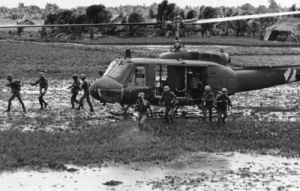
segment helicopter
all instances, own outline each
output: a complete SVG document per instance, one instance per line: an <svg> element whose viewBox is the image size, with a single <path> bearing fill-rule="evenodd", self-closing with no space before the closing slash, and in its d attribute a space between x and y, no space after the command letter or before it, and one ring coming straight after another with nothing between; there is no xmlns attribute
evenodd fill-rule
<svg viewBox="0 0 300 191"><path fill-rule="evenodd" d="M209 85L212 89L215 95L223 88L227 88L229 96L239 92L255 90L284 84L294 82L300 80L300 65L263 66L243 67L230 67L231 60L230 55L222 50L218 51L208 51L202 52L192 51L188 51L183 47L178 51L173 50L171 46L169 51L161 54L156 58L131 58L131 50L126 50L126 54L125 58L116 59L111 62L102 77L94 82L90 88L90 93L94 99L111 103L119 103L123 106L127 106L124 111L125 114L127 109L137 101L139 92L143 92L152 105L158 105L163 91L163 87L168 85L178 98L177 108L181 106L197 104L201 102L201 96L203 92L204 86ZM173 20L176 27L176 38L179 42L179 29L181 24L190 24L194 25L256 18L300 14L300 11L290 12L273 13L254 15L247 15L231 17L200 20L193 19L189 20L182 20L178 17ZM150 25L155 25L170 24L169 21L164 23L134 23L112 24L88 24L48 25L20 25L16 26L8 25L2 25L0 28L25 27L43 27L88 26L107 26L126 25L130 26L139 25L145 26Z"/></svg>
<svg viewBox="0 0 300 191"><path fill-rule="evenodd" d="M126 50L126 54L125 58L112 61L105 72L102 78L93 83L90 89L91 94L95 99L104 101L110 103L119 103L127 106L124 111L125 114L130 105L134 104L138 97L138 92L144 92L147 98L152 105L159 105L164 86L168 85L177 97L178 101L176 111L179 106L193 105L199 104L206 85L210 86L215 95L223 88L228 89L228 95L232 95L239 92L256 90L298 81L300 80L300 65L263 66L243 67L230 67L231 60L230 55L222 50L218 51L208 51L202 52L192 51L188 51L184 49L178 51L174 50L170 46L170 51L161 54L156 58L132 58L130 50ZM217 18L213 21L219 21L223 18ZM179 39L178 32L175 39ZM253 17L258 18L260 14ZM196 83L200 81L200 85ZM229 19L234 20L234 18Z"/></svg>

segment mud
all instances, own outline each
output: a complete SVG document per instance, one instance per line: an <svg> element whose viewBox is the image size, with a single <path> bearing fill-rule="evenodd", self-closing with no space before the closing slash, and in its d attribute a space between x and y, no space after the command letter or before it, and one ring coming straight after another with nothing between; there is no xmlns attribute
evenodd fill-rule
<svg viewBox="0 0 300 191"><path fill-rule="evenodd" d="M123 108L118 104L108 104L104 106L99 102L94 99L92 102L94 106L95 112L89 112L89 108L86 103L84 110L77 111L71 108L70 99L71 94L67 88L73 82L66 80L59 80L49 78L50 87L44 99L49 103L49 107L43 111L39 110L38 93L38 87L28 85L27 81L34 81L31 79L23 80L22 93L22 98L26 106L28 112L24 114L21 107L16 98L13 102L10 114L5 112L10 94L8 87L0 89L2 95L0 97L0 130L15 128L23 130L36 131L66 131L70 132L111 122L122 120L123 116L117 116L110 113L116 113L121 112ZM296 82L288 85L279 86L250 92L238 93L232 96L233 106L229 112L231 117L227 120L236 120L242 118L252 118L256 120L275 121L299 121L300 117L299 106L300 100L299 96L300 88ZM178 111L178 115L187 110L190 116L199 117L201 114L196 106L192 107L180 107ZM153 107L154 112L161 112L161 107ZM200 122L196 118L184 122ZM132 109L129 109L129 113L133 113ZM3 79L0 83L6 83ZM78 94L78 100L82 94ZM130 118L134 119L134 115ZM155 116L160 118L160 115Z"/></svg>
<svg viewBox="0 0 300 191"><path fill-rule="evenodd" d="M1 189L6 190L22 191L27 190L116 190L218 190L299 190L300 160L277 157L265 155L234 153L216 153L216 154L200 152L201 153L192 153L179 157L171 162L162 163L158 162L148 163L132 163L121 165L120 164L106 163L98 166L94 165L82 167L67 165L70 168L74 168L78 170L74 172L60 171L51 171L47 169L42 169L38 171L31 171L24 169L13 172L5 172L0 175Z"/></svg>

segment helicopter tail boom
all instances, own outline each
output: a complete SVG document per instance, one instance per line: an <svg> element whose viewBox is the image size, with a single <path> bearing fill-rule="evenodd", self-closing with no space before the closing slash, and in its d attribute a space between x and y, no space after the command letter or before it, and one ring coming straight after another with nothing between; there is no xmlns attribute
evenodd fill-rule
<svg viewBox="0 0 300 191"><path fill-rule="evenodd" d="M295 82L300 80L300 68L275 68L269 69L271 68L267 69L254 69L240 70L236 70L238 81L239 86L238 87L238 92L244 91L248 91L266 88L279 85L283 85L283 84Z"/></svg>

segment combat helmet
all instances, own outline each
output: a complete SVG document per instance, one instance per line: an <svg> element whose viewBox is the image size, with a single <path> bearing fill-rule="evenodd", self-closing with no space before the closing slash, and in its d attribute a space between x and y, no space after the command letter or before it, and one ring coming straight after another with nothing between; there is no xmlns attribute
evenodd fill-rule
<svg viewBox="0 0 300 191"><path fill-rule="evenodd" d="M145 95L144 92L139 92L138 97L141 97Z"/></svg>
<svg viewBox="0 0 300 191"><path fill-rule="evenodd" d="M226 88L222 88L221 92L223 93L221 94L227 94L227 89Z"/></svg>
<svg viewBox="0 0 300 191"><path fill-rule="evenodd" d="M205 90L208 91L212 90L211 89L211 88L208 84L206 87L205 85Z"/></svg>
<svg viewBox="0 0 300 191"><path fill-rule="evenodd" d="M78 74L74 74L73 73L72 78L78 78Z"/></svg>
<svg viewBox="0 0 300 191"><path fill-rule="evenodd" d="M81 74L80 77L81 79L85 79L86 77L86 75L85 74Z"/></svg>
<svg viewBox="0 0 300 191"><path fill-rule="evenodd" d="M7 77L7 79L12 79L13 77L13 75L12 74L8 74Z"/></svg>
<svg viewBox="0 0 300 191"><path fill-rule="evenodd" d="M164 86L163 91L170 91L170 87L168 86Z"/></svg>
<svg viewBox="0 0 300 191"><path fill-rule="evenodd" d="M39 75L41 77L45 77L45 73L44 72L40 72Z"/></svg>

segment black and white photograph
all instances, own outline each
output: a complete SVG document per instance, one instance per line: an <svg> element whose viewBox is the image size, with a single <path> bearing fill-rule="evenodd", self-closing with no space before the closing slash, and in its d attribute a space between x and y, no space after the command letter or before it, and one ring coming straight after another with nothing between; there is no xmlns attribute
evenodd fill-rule
<svg viewBox="0 0 300 191"><path fill-rule="evenodd" d="M13 0L0 2L0 191L213 191L300 191L300 3L295 0L192 0L188 1L178 0L122 0L108 1Z"/></svg>

